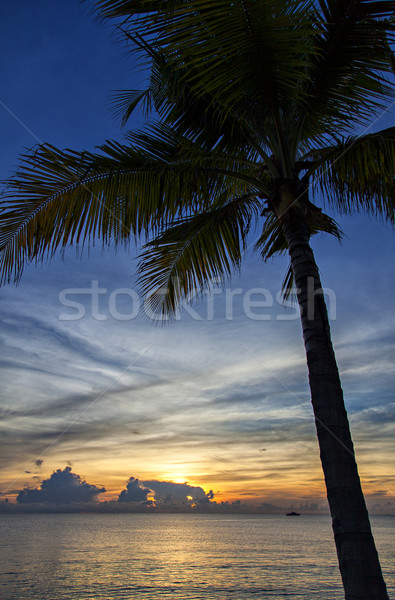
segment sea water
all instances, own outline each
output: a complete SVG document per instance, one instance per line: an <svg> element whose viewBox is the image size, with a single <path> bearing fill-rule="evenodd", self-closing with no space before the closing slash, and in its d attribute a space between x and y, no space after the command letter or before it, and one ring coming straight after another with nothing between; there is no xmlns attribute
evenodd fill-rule
<svg viewBox="0 0 395 600"><path fill-rule="evenodd" d="M1 515L0 520L2 542L0 563L1 577L0 600L38 599L43 600L256 600L260 599L333 600L344 599L329 518L324 516L303 515L298 518L280 515L128 514L38 514L32 515ZM372 524L390 597L395 598L395 550L394 545L395 517L372 517Z"/></svg>

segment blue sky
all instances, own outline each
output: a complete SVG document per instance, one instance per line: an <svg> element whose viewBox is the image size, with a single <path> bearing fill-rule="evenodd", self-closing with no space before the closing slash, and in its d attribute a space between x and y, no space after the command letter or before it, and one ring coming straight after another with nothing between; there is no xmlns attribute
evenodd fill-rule
<svg viewBox="0 0 395 600"><path fill-rule="evenodd" d="M68 465L88 483L107 490L102 499L116 499L132 476L144 481L171 481L214 490L216 501L240 499L282 507L308 505L326 506L308 387L301 330L295 309L282 307L276 299L286 267L283 259L264 264L249 250L240 274L184 311L176 322L162 328L137 311L136 249L103 252L99 244L80 259L72 248L43 266L27 268L19 286L5 286L1 291L1 340L3 345L1 403L2 418L1 488L12 501L24 486L37 487L55 471ZM86 6L72 0L22 0L2 7L0 121L0 171L3 179L10 175L22 150L44 141L58 146L90 149L108 139L123 139L119 123L112 117L109 103L110 91L138 87L143 77L108 26L96 22ZM312 241L324 284L329 291L333 336L364 487L373 512L394 512L395 475L394 454L395 405L394 400L394 231L389 227L361 215L339 219L346 235L341 246L334 240L318 237ZM394 110L387 111L374 126L374 130L393 124ZM101 289L96 306L87 290ZM249 302L257 299L267 305L254 308Z"/></svg>

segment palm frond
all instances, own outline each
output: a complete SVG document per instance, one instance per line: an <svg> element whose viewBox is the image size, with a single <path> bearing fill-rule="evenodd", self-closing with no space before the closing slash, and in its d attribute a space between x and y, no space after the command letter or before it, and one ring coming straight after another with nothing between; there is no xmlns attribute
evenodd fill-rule
<svg viewBox="0 0 395 600"><path fill-rule="evenodd" d="M310 173L311 181L314 189L325 193L328 202L344 213L363 211L379 216L391 222L395 222L395 126L373 134L369 134L358 137L350 137L333 146L312 151L307 157L316 162Z"/></svg>
<svg viewBox="0 0 395 600"><path fill-rule="evenodd" d="M121 119L121 125L124 127L138 106L143 110L143 114L147 117L152 111L153 106L153 101L150 88L145 90L119 90L112 94L111 102L114 116Z"/></svg>
<svg viewBox="0 0 395 600"><path fill-rule="evenodd" d="M205 114L198 101L215 103L223 116L227 110L237 115L239 122L250 117L262 138L269 136L271 143L281 155L290 146L294 152L299 141L316 140L329 132L350 131L355 124L364 122L393 96L393 89L387 80L393 68L393 53L391 49L395 31L395 2L391 0L354 0L311 0L241 0L234 2L227 0L175 0L166 2L143 0L103 0L95 4L105 18L126 17L125 29L143 38L165 56L167 66L193 94L199 115Z"/></svg>
<svg viewBox="0 0 395 600"><path fill-rule="evenodd" d="M225 193L210 210L180 220L144 247L139 268L139 280L150 314L158 316L173 315L184 299L199 293L213 281L229 276L239 267L249 229L261 206L254 194L231 199Z"/></svg>
<svg viewBox="0 0 395 600"><path fill-rule="evenodd" d="M287 300L291 300L292 303L296 302L297 297L296 294L295 284L292 266L289 264L281 286L281 295L284 305Z"/></svg>
<svg viewBox="0 0 395 600"><path fill-rule="evenodd" d="M175 65L188 67L187 80L197 94L205 95L208 91L211 96L233 104L245 97L255 98L259 96L262 104L277 106L281 95L291 91L295 94L298 80L307 76L305 69L307 56L314 51L311 42L314 32L312 21L313 2L306 0L261 0L257 2L245 0L239 2L198 0L165 2L148 2L144 0L116 1L109 0L97 3L98 12L106 18L123 17L129 18L131 31L155 42L166 53L167 59ZM198 65L205 65L201 70Z"/></svg>
<svg viewBox="0 0 395 600"><path fill-rule="evenodd" d="M227 188L233 194L244 194L248 186L247 182L230 173L235 163L223 161L217 166L212 154L205 160L204 154L189 141L184 141L164 126L159 126L146 133L135 133L131 147L112 142L99 147L99 153L59 150L49 145L40 146L32 153L25 156L17 173L7 182L8 186L1 203L0 252L1 281L18 280L27 261L41 261L57 249L75 242L92 242L98 237L106 244L125 242L133 235L157 231L179 217L199 208L204 210L219 198ZM248 168L241 167L241 177Z"/></svg>
<svg viewBox="0 0 395 600"><path fill-rule="evenodd" d="M381 1L361 0L350 2L346 0L320 0L317 6L317 30L314 42L317 51L313 54L308 79L305 87L304 116L300 123L303 127L305 138L323 134L325 132L351 132L357 123L364 124L378 111L384 109L394 97L394 90L388 79L393 69L393 55L390 44L394 42L395 23L393 17L395 9L395 2L387 0Z"/></svg>
<svg viewBox="0 0 395 600"><path fill-rule="evenodd" d="M216 148L227 152L248 151L250 158L263 158L267 165L273 172L274 177L278 174L268 156L267 149L269 144L267 133L262 126L264 108L247 95L234 106L224 105L207 90L197 92L191 82L196 79L200 81L205 75L206 64L187 65L186 61L175 61L173 56L169 58L164 51L135 33L124 31L124 35L149 62L151 70L148 88L143 92L123 92L115 96L115 104L116 114L122 116L122 124L126 123L137 106L141 106L147 116L155 110L161 120L172 126L177 133L190 138L207 149Z"/></svg>

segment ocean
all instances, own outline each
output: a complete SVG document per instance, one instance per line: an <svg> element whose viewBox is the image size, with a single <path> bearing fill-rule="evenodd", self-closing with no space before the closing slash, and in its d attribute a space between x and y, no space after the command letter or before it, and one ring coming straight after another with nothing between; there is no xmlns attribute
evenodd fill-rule
<svg viewBox="0 0 395 600"><path fill-rule="evenodd" d="M32 515L1 515L1 577L0 600L130 600L262 600L335 600L344 598L336 558L329 517L306 515L292 518L280 515L126 514L36 514ZM390 597L395 598L395 517L372 517L372 525Z"/></svg>

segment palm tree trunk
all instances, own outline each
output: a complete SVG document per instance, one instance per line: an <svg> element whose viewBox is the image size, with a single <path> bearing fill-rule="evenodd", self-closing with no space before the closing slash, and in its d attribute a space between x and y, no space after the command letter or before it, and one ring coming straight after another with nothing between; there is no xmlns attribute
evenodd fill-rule
<svg viewBox="0 0 395 600"><path fill-rule="evenodd" d="M287 218L282 226L288 243L299 303L308 368L311 394L322 465L324 473L340 570L347 600L389 600L372 534L368 515L358 473L347 415L337 366L332 344L328 316L318 270L309 241L309 231L301 218Z"/></svg>

